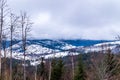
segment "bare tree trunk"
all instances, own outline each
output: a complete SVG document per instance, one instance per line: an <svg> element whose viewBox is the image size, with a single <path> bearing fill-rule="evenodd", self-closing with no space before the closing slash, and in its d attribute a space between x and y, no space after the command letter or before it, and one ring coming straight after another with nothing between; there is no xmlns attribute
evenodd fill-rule
<svg viewBox="0 0 120 80"><path fill-rule="evenodd" d="M6 17L7 13L7 8L6 10L7 6L7 0L0 0L0 79L2 75L2 69L1 71L2 67L1 65L2 61L1 60L2 54L1 49L2 51L2 36L3 30L4 24L3 26L4 22L4 18Z"/></svg>
<svg viewBox="0 0 120 80"><path fill-rule="evenodd" d="M4 76L5 76L4 79L7 80L7 70L6 57L6 48L4 51L4 59L5 57L4 64L4 71L5 69Z"/></svg>
<svg viewBox="0 0 120 80"><path fill-rule="evenodd" d="M26 80L26 67L25 56L25 52L24 54L24 80Z"/></svg>
<svg viewBox="0 0 120 80"><path fill-rule="evenodd" d="M51 79L51 68L52 70L51 64L51 60L49 63L49 80Z"/></svg>
<svg viewBox="0 0 120 80"><path fill-rule="evenodd" d="M24 80L26 80L26 58L25 60L26 56L26 50L24 49L25 50L24 53ZM26 42L24 43L24 45L25 43L24 48L26 48ZM26 39L24 40L26 41Z"/></svg>
<svg viewBox="0 0 120 80"><path fill-rule="evenodd" d="M37 80L37 65L35 65L35 80Z"/></svg>
<svg viewBox="0 0 120 80"><path fill-rule="evenodd" d="M0 0L0 79L2 75L1 64L1 58L2 52L1 54L2 42L2 37L3 25L4 12L4 8L6 4L6 1L4 0Z"/></svg>
<svg viewBox="0 0 120 80"><path fill-rule="evenodd" d="M10 80L12 80L12 49L13 39L12 35L13 37L13 33L12 30L13 26L11 24L11 36L10 40L11 38L10 45Z"/></svg>
<svg viewBox="0 0 120 80"><path fill-rule="evenodd" d="M25 24L24 26L25 22L26 14L24 13L25 14L21 14L21 18L22 18L21 22L22 30L22 46L23 50L24 54L23 52L24 57L23 62L24 66L23 64L23 79L26 80L26 76L25 65L26 65L25 62L25 41L24 30Z"/></svg>
<svg viewBox="0 0 120 80"><path fill-rule="evenodd" d="M2 75L1 74L2 74L1 69L1 58L2 52L1 54L2 42L2 34L3 22L3 5L2 7L3 3L2 5L2 0L1 0L1 4L0 5L1 5L1 9L0 10L1 10L1 14L0 15L1 15L0 19L1 17L0 21L1 19L0 29L0 79Z"/></svg>
<svg viewBox="0 0 120 80"><path fill-rule="evenodd" d="M26 60L25 62L26 58L26 45L27 35L29 31L32 24L33 23L30 23L29 19L26 14L27 13L22 13L21 16L22 19L21 20L22 34L22 45L24 57L23 62L24 66L23 64L23 73L24 71L23 75L24 74L23 78L25 79L23 80L26 80Z"/></svg>
<svg viewBox="0 0 120 80"><path fill-rule="evenodd" d="M74 71L75 73L74 68L75 70L74 65L74 56L73 53L71 57L73 58L71 58L72 66L72 74L74 80Z"/></svg>
<svg viewBox="0 0 120 80"><path fill-rule="evenodd" d="M75 66L74 63L74 56L72 52L74 51L70 51L69 53L71 61L72 67L72 80L73 80L75 75L74 74L75 70L74 72L75 67L73 66Z"/></svg>
<svg viewBox="0 0 120 80"><path fill-rule="evenodd" d="M12 80L12 51L13 39L13 34L15 30L16 26L17 28L17 23L18 17L11 13L10 18L10 80Z"/></svg>
<svg viewBox="0 0 120 80"><path fill-rule="evenodd" d="M23 48L24 54L23 52L24 57L23 62L24 66L23 64L23 75L24 73L23 79L26 80L26 75L25 64L26 66L25 61L25 45L24 32L24 17L23 19L24 15L22 18L23 22L22 27L22 36Z"/></svg>
<svg viewBox="0 0 120 80"><path fill-rule="evenodd" d="M3 44L4 56L4 80L7 80L7 71L6 58L6 35L3 35Z"/></svg>

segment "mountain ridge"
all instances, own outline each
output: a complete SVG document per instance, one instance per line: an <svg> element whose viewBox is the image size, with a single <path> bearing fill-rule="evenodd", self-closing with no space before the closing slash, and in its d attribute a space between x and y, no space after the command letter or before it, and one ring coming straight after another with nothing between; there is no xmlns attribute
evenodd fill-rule
<svg viewBox="0 0 120 80"><path fill-rule="evenodd" d="M78 55L80 53L87 53L93 51L99 51L101 50L101 46L95 46L96 44L111 43L115 41L110 42L112 41L108 40L55 40L43 39L45 40L41 39L43 40L27 40L27 45L26 56L26 60L30 60L31 61L35 60L35 61L39 59L40 57L51 58L54 56L58 57L63 56L63 57L68 55L71 54ZM23 59L24 54L23 56L22 45L22 41L18 40L20 41L16 41L13 45L12 48L13 46L13 58L18 59ZM7 47L8 51L10 50L9 46ZM116 46L118 45L114 44L112 44ZM8 43L10 43L9 40ZM8 56L9 58L9 55Z"/></svg>

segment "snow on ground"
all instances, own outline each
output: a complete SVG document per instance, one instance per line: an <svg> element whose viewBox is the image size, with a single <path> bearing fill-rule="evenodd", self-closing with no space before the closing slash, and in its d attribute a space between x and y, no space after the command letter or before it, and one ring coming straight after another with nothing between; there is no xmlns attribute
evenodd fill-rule
<svg viewBox="0 0 120 80"><path fill-rule="evenodd" d="M35 65L39 63L38 59L41 57L45 57L47 60L47 58L58 57L63 57L69 55L76 55L80 54L76 52L72 53L74 52L69 53L68 51L60 52L59 50L55 50L45 47L42 46L37 44L31 44L27 46L26 55L26 60L30 60L31 61L31 65ZM115 41L113 42L108 42L104 43L96 44L92 46L85 47L81 46L78 47L67 44L65 44L65 45L61 47L61 49L66 50L73 49L73 48L78 49L79 52L81 50L82 53L84 50L84 53L93 52L95 51L96 52L104 50L110 49L115 53L116 53L120 52L120 51L119 47L116 46L120 45L120 41ZM24 57L23 52L19 52L21 51L21 42L18 43L14 45L13 46L13 47L15 50L12 55L13 55L13 58L22 60ZM7 49L6 54L7 52L7 57L10 57L10 53L9 50L11 49L7 48L6 51ZM4 52L2 50L2 57L4 56ZM47 44L50 44L50 42L47 42ZM44 56L43 54L44 52ZM45 54L46 53L48 54Z"/></svg>
<svg viewBox="0 0 120 80"><path fill-rule="evenodd" d="M44 47L43 47L39 45L31 45L27 47L27 52L26 50L27 54L32 54L30 53L36 54L49 53L50 53L54 50Z"/></svg>
<svg viewBox="0 0 120 80"><path fill-rule="evenodd" d="M72 48L76 48L76 46L71 46L73 45L66 44L66 45L62 47L63 50L72 49Z"/></svg>
<svg viewBox="0 0 120 80"><path fill-rule="evenodd" d="M120 46L120 41L114 41L112 42L108 42L97 44L93 45L96 46L102 46L102 45L106 46L113 45L118 45L119 44Z"/></svg>

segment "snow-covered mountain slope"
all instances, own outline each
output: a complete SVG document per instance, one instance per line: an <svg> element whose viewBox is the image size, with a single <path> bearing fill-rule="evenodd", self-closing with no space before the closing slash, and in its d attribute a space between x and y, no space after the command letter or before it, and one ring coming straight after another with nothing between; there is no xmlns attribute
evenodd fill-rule
<svg viewBox="0 0 120 80"><path fill-rule="evenodd" d="M77 42L75 40L73 41L70 40L70 42L66 40L49 40L45 39L47 40L28 40L27 43L26 56L26 60L30 60L31 62L31 64L36 64L34 63L38 62L39 58L42 57L49 58L53 57L57 57L71 55L77 55L81 53L96 52L104 50L110 49L113 51L111 52L118 53L120 52L119 46L120 44L120 41L111 41L113 42L107 41L101 41L103 42L95 41L97 42L93 41L93 44L91 40L89 44L90 45L86 45L86 43L82 41L84 43L80 43L80 41ZM17 41L12 47L13 47L13 58L18 59L23 59L23 56L22 43L21 41ZM7 57L9 57L9 47L7 47L7 53L8 53ZM83 45L79 45L81 44L85 44L85 46ZM73 44L73 42L76 42L76 43ZM88 41L87 42L88 44ZM3 55L4 57L4 54Z"/></svg>
<svg viewBox="0 0 120 80"><path fill-rule="evenodd" d="M75 48L77 47L70 44L68 44L64 42L57 40L29 40L27 41L26 56L26 60L32 60L30 61L37 60L41 57L44 56L45 58L49 58L54 56L58 56L56 57L60 56L64 56L68 54L69 53L64 52L60 52L62 51L74 48ZM24 57L22 47L22 43L20 40L19 42L15 44L11 47L13 47L13 58L18 59L23 59L23 55ZM10 50L8 46L7 48L8 52L7 51L8 55L7 54L8 58L10 54L8 53L10 53L9 50ZM58 54L59 53L61 54Z"/></svg>
<svg viewBox="0 0 120 80"><path fill-rule="evenodd" d="M109 49L114 53L119 53L120 51L120 41L115 41L111 42L106 42L93 45L88 47L84 47L84 49L85 53L92 52L105 51Z"/></svg>

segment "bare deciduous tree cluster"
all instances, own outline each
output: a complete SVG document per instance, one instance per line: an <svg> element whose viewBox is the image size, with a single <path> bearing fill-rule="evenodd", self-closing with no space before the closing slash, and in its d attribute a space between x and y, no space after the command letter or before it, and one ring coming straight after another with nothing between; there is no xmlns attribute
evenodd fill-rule
<svg viewBox="0 0 120 80"><path fill-rule="evenodd" d="M29 32L32 25L32 24L26 12L20 12L22 13L18 16L17 16L11 12L11 11L7 4L7 0L0 0L0 79L3 79L2 76L2 61L3 63L2 58L3 54L2 51L4 51L4 59L5 57L4 62L5 66L4 67L5 71L7 68L6 63L6 57L8 56L10 57L9 74L9 80L13 80L13 66L11 65L13 65L12 61L13 63L12 58L13 58L12 56L13 50L12 45L13 45L15 38L16 40L16 35L21 35L21 37L19 37L20 40L22 40L22 44L23 44L22 48L24 52L23 64L24 66L23 73L24 71L24 80L26 80L25 75L26 75L25 68L25 61L26 47L26 43L28 32ZM6 45L9 45L5 42L8 40L10 40L10 49L9 51L11 52L7 52L6 47ZM6 80L8 80L7 77L3 78ZM5 73L5 77L7 74L6 71ZM15 32L18 31L20 32ZM18 36L17 37L18 40Z"/></svg>

